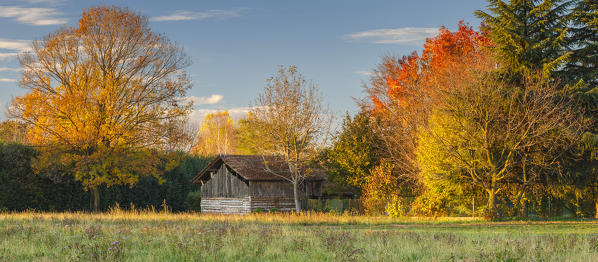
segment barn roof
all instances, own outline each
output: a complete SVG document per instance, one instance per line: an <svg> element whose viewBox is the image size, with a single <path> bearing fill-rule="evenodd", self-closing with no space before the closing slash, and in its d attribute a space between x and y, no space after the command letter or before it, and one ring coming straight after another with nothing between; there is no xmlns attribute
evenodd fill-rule
<svg viewBox="0 0 598 262"><path fill-rule="evenodd" d="M283 157L277 156L245 155L218 155L202 170L192 180L193 183L197 183L201 180L208 180L211 172L216 172L222 164L226 165L242 178L249 181L286 181L282 176L289 178L291 174ZM326 174L322 169L316 168L305 168L303 172L309 173L305 179L309 181L321 181L326 180Z"/></svg>

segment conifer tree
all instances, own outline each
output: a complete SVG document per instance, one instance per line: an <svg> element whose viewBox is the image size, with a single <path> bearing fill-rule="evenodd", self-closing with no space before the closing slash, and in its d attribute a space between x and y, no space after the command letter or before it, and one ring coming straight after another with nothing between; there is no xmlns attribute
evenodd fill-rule
<svg viewBox="0 0 598 262"><path fill-rule="evenodd" d="M568 82L575 83L581 80L589 85L588 87L596 87L598 84L598 1L592 0L582 0L577 2L575 7L571 15L571 20L573 27L571 30L572 54L566 67L567 74L566 75Z"/></svg>
<svg viewBox="0 0 598 262"><path fill-rule="evenodd" d="M515 80L521 80L523 75L540 71L547 77L551 76L562 67L570 55L567 51L568 41L567 35L569 30L568 17L573 1L563 0L511 0L507 1L497 0L489 0L488 12L478 10L474 13L483 20L484 30L488 31L495 45L495 50L499 61L502 65L502 73L511 77Z"/></svg>
<svg viewBox="0 0 598 262"><path fill-rule="evenodd" d="M574 94L585 114L585 132L580 142L581 151L583 152L583 160L573 164L571 168L571 172L576 172L582 175L576 177L576 186L589 191L593 195L595 206L595 217L598 218L598 171L596 167L598 163L598 115L595 114L598 112L598 1L592 0L579 0L576 4L571 14L571 20L572 28L570 36L572 54L564 70L562 80L569 84L567 91Z"/></svg>

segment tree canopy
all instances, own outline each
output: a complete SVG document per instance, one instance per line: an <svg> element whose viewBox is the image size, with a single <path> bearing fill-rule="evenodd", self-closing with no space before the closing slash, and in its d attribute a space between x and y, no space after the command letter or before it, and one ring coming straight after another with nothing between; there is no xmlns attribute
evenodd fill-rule
<svg viewBox="0 0 598 262"><path fill-rule="evenodd" d="M179 102L191 85L184 69L190 62L182 50L164 36L151 31L148 25L148 19L125 8L111 7L94 7L84 11L76 27L67 27L60 29L33 43L31 52L20 57L23 72L20 85L28 91L26 95L13 99L10 115L26 124L30 143L44 148L37 164L39 169L61 166L63 170L74 175L87 188L96 190L100 185L136 184L139 174L157 175L156 169L160 162L151 151L163 148L169 139L163 135L177 123L185 119L192 105Z"/></svg>

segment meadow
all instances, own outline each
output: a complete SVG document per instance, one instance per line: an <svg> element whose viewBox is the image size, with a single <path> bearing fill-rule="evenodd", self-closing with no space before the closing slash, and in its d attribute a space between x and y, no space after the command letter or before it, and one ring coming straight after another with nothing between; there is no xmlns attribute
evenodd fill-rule
<svg viewBox="0 0 598 262"><path fill-rule="evenodd" d="M594 221L528 222L493 222L469 218L405 218L371 217L312 213L297 215L291 214L209 215L193 213L176 214L156 211L133 211L113 210L106 213L45 213L29 212L0 214L0 261L591 261L598 257L598 224Z"/></svg>

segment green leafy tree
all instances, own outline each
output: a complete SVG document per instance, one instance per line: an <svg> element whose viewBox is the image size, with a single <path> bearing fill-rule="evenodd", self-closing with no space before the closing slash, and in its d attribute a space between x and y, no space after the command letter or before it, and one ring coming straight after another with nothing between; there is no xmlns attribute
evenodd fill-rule
<svg viewBox="0 0 598 262"><path fill-rule="evenodd" d="M578 114L565 97L559 96L555 87L543 81L535 79L527 80L524 86L514 86L503 81L485 77L481 77L474 82L446 92L440 105L434 109L427 128L421 128L418 135L417 160L421 170L421 178L424 185L437 185L439 180L457 184L472 184L487 194L487 215L494 218L497 214L496 204L499 193L506 190L513 181L519 181L533 169L528 167L522 172L514 172L523 166L534 166L536 171L544 173L561 167L564 154L578 140L581 127ZM526 183L521 183L520 190L526 190Z"/></svg>
<svg viewBox="0 0 598 262"><path fill-rule="evenodd" d="M366 183L372 169L378 165L382 156L382 152L378 148L381 143L380 139L374 129L371 122L376 121L373 116L366 112L360 112L352 118L347 114L343 123L342 130L337 136L332 145L324 154L325 161L325 165L328 175L328 181L333 183L334 187L330 191L351 191L359 194Z"/></svg>

